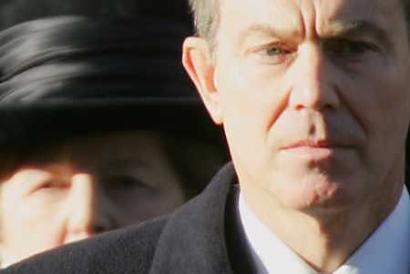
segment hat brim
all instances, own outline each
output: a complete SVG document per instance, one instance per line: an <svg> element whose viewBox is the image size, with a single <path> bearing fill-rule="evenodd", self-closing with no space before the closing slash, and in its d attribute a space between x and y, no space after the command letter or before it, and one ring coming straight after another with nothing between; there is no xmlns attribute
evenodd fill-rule
<svg viewBox="0 0 410 274"><path fill-rule="evenodd" d="M0 146L10 148L18 146L31 146L40 145L52 141L92 134L105 134L110 132L140 130L167 131L177 134L181 134L210 141L221 141L221 130L214 125L199 99L183 98L174 99L164 98L145 98L137 100L125 100L107 101L103 103L99 101L73 102L69 103L49 102L42 104L20 104L16 106L0 106Z"/></svg>

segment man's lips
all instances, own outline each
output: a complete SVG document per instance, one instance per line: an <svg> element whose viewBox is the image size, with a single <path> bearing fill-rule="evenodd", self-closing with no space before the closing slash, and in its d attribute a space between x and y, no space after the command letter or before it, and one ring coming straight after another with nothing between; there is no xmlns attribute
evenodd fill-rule
<svg viewBox="0 0 410 274"><path fill-rule="evenodd" d="M328 158L334 154L341 151L350 150L354 148L353 146L338 143L327 140L302 140L283 146L280 150L305 158L316 159L318 160Z"/></svg>
<svg viewBox="0 0 410 274"><path fill-rule="evenodd" d="M338 146L329 141L325 140L299 140L301 141L297 141L284 146L283 145L283 149L290 149L303 147L320 148L329 148Z"/></svg>

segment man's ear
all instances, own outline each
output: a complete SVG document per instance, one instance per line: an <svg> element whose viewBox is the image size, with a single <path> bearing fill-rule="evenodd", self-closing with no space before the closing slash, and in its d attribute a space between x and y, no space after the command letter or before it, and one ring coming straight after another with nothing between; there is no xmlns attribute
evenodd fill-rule
<svg viewBox="0 0 410 274"><path fill-rule="evenodd" d="M183 64L191 79L194 83L205 105L213 120L217 124L222 124L223 121L219 97L219 93L215 85L215 68L209 48L208 44L204 39L195 37L189 37L184 41L183 48Z"/></svg>

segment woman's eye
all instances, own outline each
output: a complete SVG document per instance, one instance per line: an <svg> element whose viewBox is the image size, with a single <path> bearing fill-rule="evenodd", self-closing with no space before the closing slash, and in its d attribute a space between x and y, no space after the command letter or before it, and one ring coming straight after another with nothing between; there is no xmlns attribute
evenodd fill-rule
<svg viewBox="0 0 410 274"><path fill-rule="evenodd" d="M143 179L132 175L120 175L118 176L110 176L104 178L104 187L107 193L110 193L111 198L115 200L127 199L131 197L142 197L138 195L144 195L147 197L151 197L151 195L155 195L158 191L156 187Z"/></svg>
<svg viewBox="0 0 410 274"><path fill-rule="evenodd" d="M114 176L109 179L109 182L111 186L112 187L124 189L142 188L146 188L150 187L141 180L132 176L122 175L124 176Z"/></svg>
<svg viewBox="0 0 410 274"><path fill-rule="evenodd" d="M64 189L68 187L69 187L69 183L64 182L60 181L48 181L39 185L37 189L49 190L54 189Z"/></svg>
<svg viewBox="0 0 410 274"><path fill-rule="evenodd" d="M59 196L63 194L68 190L70 186L69 182L58 181L54 181L50 180L51 181L47 181L37 184L36 186L31 193L37 196L38 195L44 195Z"/></svg>
<svg viewBox="0 0 410 274"><path fill-rule="evenodd" d="M37 187L37 190L42 189L47 189L55 187L55 186L56 185L51 182L46 182L42 184Z"/></svg>

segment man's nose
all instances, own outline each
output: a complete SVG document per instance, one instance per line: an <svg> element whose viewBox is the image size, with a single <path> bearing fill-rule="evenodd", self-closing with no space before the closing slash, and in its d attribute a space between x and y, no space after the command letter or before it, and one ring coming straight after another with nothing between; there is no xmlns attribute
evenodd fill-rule
<svg viewBox="0 0 410 274"><path fill-rule="evenodd" d="M338 76L337 72L332 64L321 50L319 46L313 45L308 45L301 48L296 62L293 68L290 76L291 86L291 91L289 97L289 104L292 108L297 110L310 109L318 110L322 111L326 109L334 109L340 106L339 89L336 80Z"/></svg>
<svg viewBox="0 0 410 274"><path fill-rule="evenodd" d="M72 178L68 209L67 223L66 227L67 230L66 243L75 241L90 237L94 234L104 232L113 229L113 223L108 212L106 212L104 204L104 197L100 197L103 195L99 189L97 184L92 176L88 174L75 174Z"/></svg>

